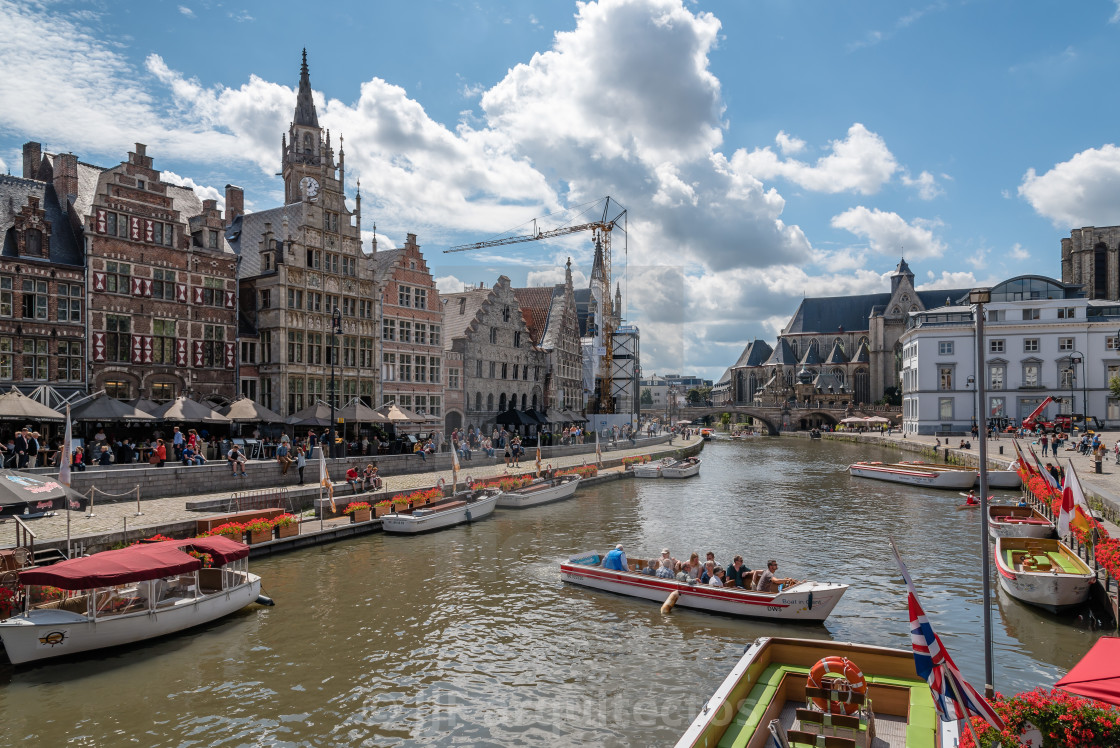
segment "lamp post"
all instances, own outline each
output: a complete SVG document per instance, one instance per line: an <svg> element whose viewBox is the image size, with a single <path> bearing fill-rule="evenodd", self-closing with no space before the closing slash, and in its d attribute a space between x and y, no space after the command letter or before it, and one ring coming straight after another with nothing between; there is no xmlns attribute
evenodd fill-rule
<svg viewBox="0 0 1120 748"><path fill-rule="evenodd" d="M341 332L341 313L335 306L332 315L331 339L331 377L329 451L331 457L335 457L335 426L336 388L335 373L337 354L337 337Z"/></svg>
<svg viewBox="0 0 1120 748"><path fill-rule="evenodd" d="M980 525L983 593L985 686L986 696L994 696L994 676L991 608L991 586L988 532L988 485L987 462L987 435L986 430L978 437L979 451L979 492L981 519ZM991 288L980 288L969 291L969 302L975 307L975 378L976 388L974 405L978 412L985 396L983 369L985 363L984 350L984 304L991 302Z"/></svg>
<svg viewBox="0 0 1120 748"><path fill-rule="evenodd" d="M1075 384L1077 379L1076 370L1076 366L1084 362L1084 355L1078 351L1073 351L1070 355L1070 361L1072 373L1071 382L1071 398L1072 400ZM1082 431L1087 430L1087 420L1088 408L1086 384L1087 373L1083 364L1082 367L1081 377L1083 390L1082 413L1084 427ZM1072 425L1072 411L1071 413L1071 427Z"/></svg>
<svg viewBox="0 0 1120 748"><path fill-rule="evenodd" d="M973 407L972 421L973 427L977 428L978 435L982 433L986 436L986 429L980 429L977 420L978 407L975 396L975 389L976 377L973 375L969 375L966 380L969 389L973 391L972 401Z"/></svg>

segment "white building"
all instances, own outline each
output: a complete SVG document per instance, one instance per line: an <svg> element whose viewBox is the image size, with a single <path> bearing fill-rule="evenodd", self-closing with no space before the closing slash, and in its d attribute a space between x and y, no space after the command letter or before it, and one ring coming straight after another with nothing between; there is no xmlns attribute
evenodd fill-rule
<svg viewBox="0 0 1120 748"><path fill-rule="evenodd" d="M1081 287L1040 276L1021 276L992 287L991 303L985 306L983 374L986 391L982 411L978 414L975 395L976 359L975 325L967 297L950 300L950 305L913 313L901 340L902 350L903 425L908 433L970 432L974 421L983 429L985 418L1018 424L1049 396L1055 399L1042 413L1046 421L1060 414L1085 414L1110 426L1120 425L1120 401L1110 395L1108 380L1120 374L1120 356L1115 349L1120 328L1120 302L1084 299Z"/></svg>

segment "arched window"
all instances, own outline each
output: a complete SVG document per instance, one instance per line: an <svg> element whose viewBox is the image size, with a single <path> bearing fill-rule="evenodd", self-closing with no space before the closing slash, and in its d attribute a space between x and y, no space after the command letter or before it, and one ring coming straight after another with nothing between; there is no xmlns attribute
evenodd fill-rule
<svg viewBox="0 0 1120 748"><path fill-rule="evenodd" d="M535 392L532 397L532 409L536 410L537 408L537 395Z"/></svg>
<svg viewBox="0 0 1120 748"><path fill-rule="evenodd" d="M492 393L487 395L487 411L493 412L494 407L494 397Z"/></svg>
<svg viewBox="0 0 1120 748"><path fill-rule="evenodd" d="M304 153L308 154L312 154L312 139L310 133L304 133L303 138L303 149Z"/></svg>
<svg viewBox="0 0 1120 748"><path fill-rule="evenodd" d="M523 393L521 396L521 410L526 410L527 400L527 396Z"/></svg>
<svg viewBox="0 0 1120 748"><path fill-rule="evenodd" d="M476 392L475 399L475 411L481 411L482 407L482 396L480 392Z"/></svg>
<svg viewBox="0 0 1120 748"><path fill-rule="evenodd" d="M844 347L842 339L839 337L834 338L834 347L839 347L842 352L844 351Z"/></svg>
<svg viewBox="0 0 1120 748"><path fill-rule="evenodd" d="M1094 247L1093 268L1093 298L1103 299L1108 298L1108 274L1107 249L1104 243L1099 243Z"/></svg>
<svg viewBox="0 0 1120 748"><path fill-rule="evenodd" d="M845 381L845 373L842 368L836 367L831 370L830 373L837 381L841 385L843 385Z"/></svg>
<svg viewBox="0 0 1120 748"><path fill-rule="evenodd" d="M505 393L501 393L499 401L499 411L504 412L507 408L507 398Z"/></svg>

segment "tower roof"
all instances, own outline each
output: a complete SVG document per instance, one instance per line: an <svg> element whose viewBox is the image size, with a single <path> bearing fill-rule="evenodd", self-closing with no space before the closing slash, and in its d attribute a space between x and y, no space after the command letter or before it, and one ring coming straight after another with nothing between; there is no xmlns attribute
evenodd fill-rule
<svg viewBox="0 0 1120 748"><path fill-rule="evenodd" d="M908 275L913 277L913 273L909 267L904 257L902 257L899 263L896 267L895 275Z"/></svg>
<svg viewBox="0 0 1120 748"><path fill-rule="evenodd" d="M314 127L318 128L317 114L313 99L312 91L309 78L309 71L307 63L306 49L304 47L302 55L302 60L299 87L293 120L293 124Z"/></svg>
<svg viewBox="0 0 1120 748"><path fill-rule="evenodd" d="M605 277L602 241L597 237L595 241L595 252L593 266L590 279L593 284L596 281L601 280Z"/></svg>

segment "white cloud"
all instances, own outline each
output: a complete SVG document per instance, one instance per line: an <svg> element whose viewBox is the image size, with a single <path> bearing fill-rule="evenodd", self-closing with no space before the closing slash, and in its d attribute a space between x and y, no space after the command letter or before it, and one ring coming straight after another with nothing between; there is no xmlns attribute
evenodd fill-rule
<svg viewBox="0 0 1120 748"><path fill-rule="evenodd" d="M225 207L224 200L224 192L212 186L198 184L191 178L181 176L173 172L164 170L160 176L162 181L172 184L193 189L200 200L213 199L217 201L219 210L224 211Z"/></svg>
<svg viewBox="0 0 1120 748"><path fill-rule="evenodd" d="M3 158L0 158L0 172L5 173L7 173L8 168Z"/></svg>
<svg viewBox="0 0 1120 748"><path fill-rule="evenodd" d="M943 271L938 275L931 271L927 272L928 281L917 285L916 290L957 289L978 287L978 283L973 273L960 271L955 272Z"/></svg>
<svg viewBox="0 0 1120 748"><path fill-rule="evenodd" d="M966 262L978 270L986 267L987 265L988 256L990 252L990 248L981 248L974 251L970 256L966 258Z"/></svg>
<svg viewBox="0 0 1120 748"><path fill-rule="evenodd" d="M868 240L870 249L878 253L890 256L908 256L916 258L940 257L946 251L946 245L934 235L932 229L939 226L940 222L916 219L912 225L896 213L858 206L831 218L832 227L844 229Z"/></svg>
<svg viewBox="0 0 1120 748"><path fill-rule="evenodd" d="M530 287L551 286L565 283L565 267L557 266L545 269L530 271L527 275L526 285ZM573 288L584 288L588 286L590 280L580 269L572 268Z"/></svg>
<svg viewBox="0 0 1120 748"><path fill-rule="evenodd" d="M1116 5L1116 9L1112 15L1109 20L1110 23L1116 23L1120 22L1120 0L1113 0L1114 4Z"/></svg>
<svg viewBox="0 0 1120 748"><path fill-rule="evenodd" d="M455 293L462 292L466 287L465 283L452 275L437 277L434 279L440 293Z"/></svg>
<svg viewBox="0 0 1120 748"><path fill-rule="evenodd" d="M1036 212L1049 219L1059 228L1120 224L1120 148L1110 143L1097 148L1089 149L1074 155L1070 160L1057 164L1039 177L1033 168L1027 171L1017 193L1029 202Z"/></svg>
<svg viewBox="0 0 1120 748"><path fill-rule="evenodd" d="M181 14L189 18L194 18L195 14L192 9L186 6L179 5L178 9Z"/></svg>
<svg viewBox="0 0 1120 748"><path fill-rule="evenodd" d="M776 144L784 155L793 155L802 152L806 147L806 141L793 137L780 130L775 139Z"/></svg>
<svg viewBox="0 0 1120 748"><path fill-rule="evenodd" d="M1030 258L1030 252L1023 247L1019 243L1015 243L1008 253L1010 258L1017 261L1022 261Z"/></svg>
<svg viewBox="0 0 1120 748"><path fill-rule="evenodd" d="M919 197L923 200L931 200L945 193L943 189L938 185L935 177L927 171L922 171L917 178L912 178L908 172L904 172L901 177L901 181L905 186L914 187L918 190Z"/></svg>
<svg viewBox="0 0 1120 748"><path fill-rule="evenodd" d="M762 179L784 178L806 189L828 193L851 191L866 195L876 193L900 167L880 136L870 131L863 124L855 123L849 129L845 139L830 141L831 154L820 157L814 165L794 159L783 160L768 147L748 152L741 150L735 153L733 160L735 167ZM777 141L784 151L783 142L802 143L780 133Z"/></svg>

